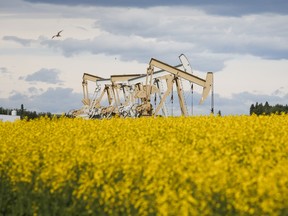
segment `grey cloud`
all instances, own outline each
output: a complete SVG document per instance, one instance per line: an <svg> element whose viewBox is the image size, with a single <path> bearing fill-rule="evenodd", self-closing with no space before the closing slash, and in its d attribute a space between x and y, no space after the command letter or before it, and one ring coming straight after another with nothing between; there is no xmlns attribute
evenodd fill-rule
<svg viewBox="0 0 288 216"><path fill-rule="evenodd" d="M12 41L20 44L27 47L28 46L29 46L36 40L30 39L25 39L15 36L5 36L1 39L8 41Z"/></svg>
<svg viewBox="0 0 288 216"><path fill-rule="evenodd" d="M82 94L73 92L72 88L50 88L46 91L34 89L33 91L42 93L30 97L19 92L15 92L7 99L0 98L0 103L2 107L16 108L20 108L21 104L24 104L25 108L32 111L57 113L68 112L73 109L78 109L82 107L81 98L82 100ZM214 111L215 115L220 109L222 115L240 115L244 114L249 115L249 111L251 104L255 104L256 102L264 104L267 101L271 105L281 104L286 106L288 99L288 92L283 96L253 94L248 92L240 92L242 93L235 94L230 98L223 97L216 93L214 96ZM199 103L201 96L198 92L194 92L193 97L193 115L206 115L210 113L211 109L211 97L208 97L204 104L199 105ZM175 96L174 99L174 105L172 106L168 98L166 103L169 114L173 112L175 116L181 114L178 106L177 97ZM191 114L192 97L191 92L185 92L185 99L188 106L187 108Z"/></svg>
<svg viewBox="0 0 288 216"><path fill-rule="evenodd" d="M8 74L9 72L7 68L5 67L0 67L0 74Z"/></svg>
<svg viewBox="0 0 288 216"><path fill-rule="evenodd" d="M43 89L39 89L35 87L29 87L28 90L28 92L32 94L33 95L38 94L40 94L38 93L43 91Z"/></svg>
<svg viewBox="0 0 288 216"><path fill-rule="evenodd" d="M66 35L59 40L52 40L41 35L37 40L25 39L17 37L17 41L29 41L43 45L56 51L60 51L67 57L78 55L84 53L111 55L112 56L117 55L121 60L128 61L135 60L142 63L146 63L153 57L174 64L179 64L177 56L182 53L185 53L191 61L193 69L201 71L212 71L217 72L223 68L223 62L232 59L241 55L253 55L261 58L276 59L287 59L288 53L288 46L287 41L288 29L286 24L288 21L288 16L272 15L255 15L239 17L233 17L213 16L205 14L189 7L164 8L150 8L149 10L138 8L133 8L129 10L121 8L93 8L93 13L96 20L95 27L101 30L102 34L92 39L80 40Z"/></svg>
<svg viewBox="0 0 288 216"><path fill-rule="evenodd" d="M288 54L287 37L288 29L286 24L288 20L288 16L274 16L270 15L256 16L250 16L238 18L234 18L204 15L194 10L183 8L177 10L165 8L165 10L151 9L145 13L143 10L128 11L123 16L124 11L115 11L113 18L108 13L100 15L103 18L98 20L95 25L108 32L115 35L138 35L144 38L148 36L152 38L157 38L157 41L178 41L184 44L189 44L188 48L193 53L197 53L201 55L202 52L218 54L249 54L265 58L276 59L287 58Z"/></svg>
<svg viewBox="0 0 288 216"><path fill-rule="evenodd" d="M30 81L28 82L34 81L38 81L53 84L57 84L62 82L59 78L59 76L58 76L60 72L56 69L49 69L43 68L39 70L32 74L28 75L25 78L24 77L25 81Z"/></svg>
<svg viewBox="0 0 288 216"><path fill-rule="evenodd" d="M197 0L189 1L191 0L181 0L177 1L169 0L137 0L139 1L131 0L96 0L81 0L83 1L75 0L65 0L60 1L56 0L24 0L32 3L46 3L50 4L73 5L89 5L94 6L117 7L136 7L140 8L160 6L190 6L200 8L210 13L226 15L231 15L238 16L244 14L263 13L267 12L287 14L288 10L288 2L285 0L276 0L272 1L268 0L257 0L251 1L247 0L237 1L233 1L233 3L229 0L219 0L221 1L209 0L205 1Z"/></svg>
<svg viewBox="0 0 288 216"><path fill-rule="evenodd" d="M81 103L82 94L73 92L73 89L69 88L49 88L47 91L33 98L33 103L34 109L40 109L51 112L56 113L68 112L72 109L77 109L81 108L82 104Z"/></svg>
<svg viewBox="0 0 288 216"><path fill-rule="evenodd" d="M6 99L0 98L0 103L2 107L13 108L20 108L22 103L25 109L32 111L40 112L63 113L68 113L72 109L76 109L81 108L82 104L81 103L82 94L78 93L74 93L71 88L49 88L48 90L40 94L29 97L23 94L18 92L14 92L13 95ZM38 92L40 91L42 90L38 90Z"/></svg>
<svg viewBox="0 0 288 216"><path fill-rule="evenodd" d="M249 114L250 108L251 105L256 103L256 102L265 104L266 100L270 105L282 104L283 105L287 104L288 95L288 91L285 96L270 95L264 94L255 94L247 92L240 92L242 93L233 94L231 98L228 98L222 97L217 94L215 94L215 111L220 110L223 115L247 114Z"/></svg>
<svg viewBox="0 0 288 216"><path fill-rule="evenodd" d="M13 92L11 96L10 95L9 100L14 101L20 101L18 100L26 101L29 97L27 95L17 92Z"/></svg>
<svg viewBox="0 0 288 216"><path fill-rule="evenodd" d="M240 92L242 93L233 94L231 98L224 97L214 92L214 113L217 114L220 110L222 115L249 115L251 105L256 103L256 102L265 104L266 100L270 105L282 104L283 105L287 104L288 93L284 96L279 96L262 94L254 94L247 92ZM205 100L203 104L200 105L199 102L201 98L201 93L194 91L193 96L192 96L191 92L185 91L184 95L185 97L185 103L190 116L192 113L192 100L193 98L193 115L207 115L211 113L211 95ZM174 94L174 101L172 106L171 101L168 97L166 103L167 110L170 115L173 112L174 115L181 115L179 104L176 91Z"/></svg>
<svg viewBox="0 0 288 216"><path fill-rule="evenodd" d="M281 86L281 87L275 90L272 94L274 96L283 97L287 97L288 99L288 86L284 87L285 86Z"/></svg>
<svg viewBox="0 0 288 216"><path fill-rule="evenodd" d="M186 51L192 48L191 44L174 41L163 41L151 38L145 38L134 35L127 36L107 34L100 36L93 39L85 40L79 40L70 38L62 41L53 41L47 40L40 43L53 49L58 49L62 50L63 54L68 57L84 52L89 52L94 54L98 54L103 53L107 55L120 55L120 59L126 61L137 60L138 62L147 63L151 57L157 57L166 56L166 60L172 60L173 55L173 62L180 53L178 52L183 51Z"/></svg>
<svg viewBox="0 0 288 216"><path fill-rule="evenodd" d="M282 104L283 105L287 104L288 92L283 96L272 95L264 94L255 94L247 92L241 92L233 95L228 98L220 95L214 92L214 113L217 114L220 110L222 115L249 115L251 105L256 103L256 102L265 104L266 100L270 105ZM194 115L206 115L210 113L211 109L211 94L201 106L199 103L201 96L198 92L193 92L193 110ZM186 92L186 103L188 106L187 108L190 114L191 112L191 104L192 100L191 93L190 94ZM175 97L174 108L175 110L175 106L178 102L177 96ZM177 111L176 109L173 113L177 112L179 115L180 113L179 107ZM172 106L168 104L170 111Z"/></svg>
<svg viewBox="0 0 288 216"><path fill-rule="evenodd" d="M96 22L97 27L107 32L93 39L81 40L74 38L68 38L60 41L42 40L41 44L57 50L61 50L65 56L69 57L75 55L85 52L89 52L95 54L103 53L107 55L119 55L120 59L128 61L133 60L140 62L145 63L152 57L159 58L165 61L174 63L177 55L184 53L193 61L193 66L196 70L205 71L218 71L222 69L224 61L231 59L238 55L253 55L261 58L278 59L287 59L288 53L288 46L286 42L287 38L288 30L285 26L288 17L274 16L235 18L230 18L202 16L193 16L189 15L189 10L182 11L183 18L180 14L174 13L172 17L166 14L172 14L171 8L163 11L153 10L144 14L143 10L128 12L125 16L115 13L112 18L111 13L116 11L109 12Z"/></svg>

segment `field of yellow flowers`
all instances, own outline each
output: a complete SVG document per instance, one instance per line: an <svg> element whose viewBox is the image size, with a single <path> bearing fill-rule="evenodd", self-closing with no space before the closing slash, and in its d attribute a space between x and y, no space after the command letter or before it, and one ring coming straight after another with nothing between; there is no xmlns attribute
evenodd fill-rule
<svg viewBox="0 0 288 216"><path fill-rule="evenodd" d="M267 116L210 116L155 118L95 120L71 119L63 117L59 119L42 118L30 121L0 122L0 215L70 215L219 215L288 215L288 114Z"/></svg>

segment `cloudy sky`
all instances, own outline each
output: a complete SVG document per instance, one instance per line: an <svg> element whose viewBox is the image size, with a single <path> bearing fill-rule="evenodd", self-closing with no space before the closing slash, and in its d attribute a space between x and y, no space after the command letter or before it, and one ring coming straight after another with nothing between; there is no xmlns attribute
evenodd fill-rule
<svg viewBox="0 0 288 216"><path fill-rule="evenodd" d="M215 111L220 110L223 115L238 114L249 114L249 108L252 103L288 104L288 0L247 0L237 1L223 0L180 0L176 1L166 0L21 0L0 1L0 106L6 108L20 108L22 103L27 110L42 112L62 113L82 106L82 74L88 73L107 78L114 74L145 73L150 59L155 58L173 65L179 64L178 56L184 53L191 63L194 75L205 78L207 71L214 72L214 89ZM194 114L209 114L210 98L201 106L196 105ZM60 29L62 37L52 38ZM195 95L202 92L195 90Z"/></svg>

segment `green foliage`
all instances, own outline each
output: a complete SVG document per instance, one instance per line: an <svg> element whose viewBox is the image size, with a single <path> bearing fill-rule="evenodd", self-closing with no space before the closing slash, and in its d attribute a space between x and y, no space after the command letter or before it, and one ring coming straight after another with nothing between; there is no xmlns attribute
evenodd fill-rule
<svg viewBox="0 0 288 216"><path fill-rule="evenodd" d="M254 114L259 115L266 115L275 114L288 113L288 105L283 106L285 105L276 104L275 106L269 105L270 104L266 101L264 105L261 103L256 102L255 106L253 103L250 107L250 115Z"/></svg>

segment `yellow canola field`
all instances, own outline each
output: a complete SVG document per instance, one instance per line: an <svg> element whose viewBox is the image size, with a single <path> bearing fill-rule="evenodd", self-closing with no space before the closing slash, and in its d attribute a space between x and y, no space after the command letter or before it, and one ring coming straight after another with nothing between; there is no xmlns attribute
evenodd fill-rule
<svg viewBox="0 0 288 216"><path fill-rule="evenodd" d="M231 116L219 117L211 116L154 118L95 120L72 119L66 118L54 119L42 118L30 121L0 122L0 215L144 215L288 215L288 114L267 116Z"/></svg>

